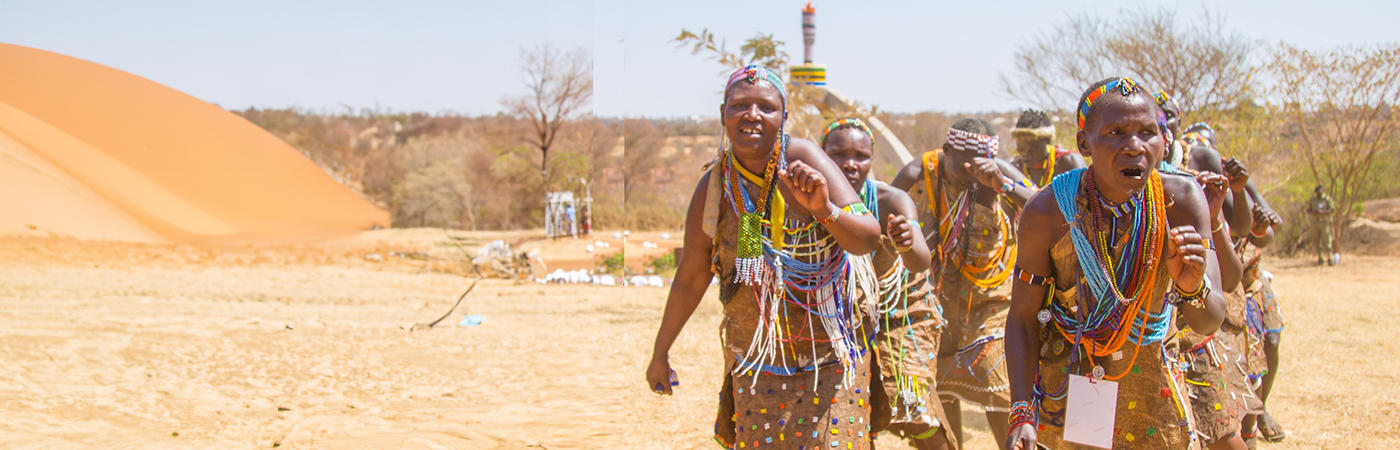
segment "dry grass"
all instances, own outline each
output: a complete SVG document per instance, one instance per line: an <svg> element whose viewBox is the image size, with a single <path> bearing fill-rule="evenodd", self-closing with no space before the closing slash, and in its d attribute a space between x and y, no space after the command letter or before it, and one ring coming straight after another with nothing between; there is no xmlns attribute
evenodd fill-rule
<svg viewBox="0 0 1400 450"><path fill-rule="evenodd" d="M683 382L675 397L661 398L649 393L641 380L664 300L665 290L483 282L464 304L467 311L487 316L484 326L407 332L399 327L435 318L448 308L468 281L418 260L364 261L362 254L375 249L422 248L432 231L383 233L319 246L241 247L134 245L37 238L0 238L0 394L0 448L269 448L278 443L284 448L714 448L710 436L720 372L717 332L720 311L712 292L679 340L671 358ZM1283 350L1285 358L1272 404L1275 415L1293 434L1282 444L1260 444L1262 449L1377 448L1400 440L1395 375L1400 369L1396 306L1400 284L1393 276L1397 258L1364 258L1334 269L1311 268L1292 260L1271 263L1289 320ZM994 449L985 423L968 409L967 449ZM885 437L881 448L901 447Z"/></svg>

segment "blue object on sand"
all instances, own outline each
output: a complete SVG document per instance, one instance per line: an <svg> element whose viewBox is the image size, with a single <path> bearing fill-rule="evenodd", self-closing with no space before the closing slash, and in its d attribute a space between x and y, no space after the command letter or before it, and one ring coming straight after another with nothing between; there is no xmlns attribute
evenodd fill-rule
<svg viewBox="0 0 1400 450"><path fill-rule="evenodd" d="M458 326L461 327L478 326L484 322L484 316L479 314L470 314L465 316L461 322L459 322Z"/></svg>

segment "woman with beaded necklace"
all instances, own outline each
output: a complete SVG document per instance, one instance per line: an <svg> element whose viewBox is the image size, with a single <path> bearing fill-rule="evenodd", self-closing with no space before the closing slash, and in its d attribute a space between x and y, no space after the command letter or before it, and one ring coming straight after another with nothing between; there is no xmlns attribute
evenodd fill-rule
<svg viewBox="0 0 1400 450"><path fill-rule="evenodd" d="M863 303L875 300L875 279L868 254L879 246L880 226L842 176L841 170L811 141L789 137L782 131L786 117L784 84L778 73L758 65L739 69L728 80L720 110L725 133L720 153L699 182L688 209L682 257L668 299L646 376L649 388L659 394L669 394L678 383L667 354L716 274L720 277L720 300L723 305L721 340L727 367L715 429L715 439L726 448L774 447L778 448L869 449L870 367Z"/></svg>
<svg viewBox="0 0 1400 450"><path fill-rule="evenodd" d="M1224 299L1210 287L1222 285L1212 243L1196 230L1210 230L1209 206L1200 185L1191 177L1160 174L1156 169L1165 155L1165 119L1154 98L1130 78L1111 78L1095 84L1079 100L1077 146L1094 160L1092 167L1057 176L1049 188L1039 192L1023 211L1006 343L1013 401L1007 447L1028 450L1041 443L1051 448L1109 448L1179 449L1195 446L1190 406L1183 393L1183 373L1175 340L1177 311L1194 331L1213 334L1224 318Z"/></svg>
<svg viewBox="0 0 1400 450"><path fill-rule="evenodd" d="M874 152L874 139L869 127L860 118L845 118L829 124L821 140L822 147L843 172L845 179L859 194L867 209L880 220L883 232L880 247L871 258L879 281L879 298L871 312L870 323L877 332L872 339L875 352L871 399L873 432L889 431L908 440L915 449L957 449L956 438L945 427L947 420L936 391L937 357L943 321L942 313L927 280L930 252L921 234L916 204L904 191L869 178Z"/></svg>
<svg viewBox="0 0 1400 450"><path fill-rule="evenodd" d="M1007 162L996 158L1000 142L988 122L974 118L962 118L949 127L944 145L903 167L890 184L907 191L916 203L920 221L927 226L921 230L933 254L931 282L945 319L938 355L937 389L949 419L948 427L962 443L961 401L983 408L994 434L1003 434L1010 403L1003 343L1005 316L1010 301L1009 274L1016 252L1015 230L1017 213L1034 192L1033 184Z"/></svg>

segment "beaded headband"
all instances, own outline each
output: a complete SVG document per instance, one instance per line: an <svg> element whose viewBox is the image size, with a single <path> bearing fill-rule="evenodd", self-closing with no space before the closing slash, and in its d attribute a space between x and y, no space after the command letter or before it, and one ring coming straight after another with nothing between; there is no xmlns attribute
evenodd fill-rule
<svg viewBox="0 0 1400 450"><path fill-rule="evenodd" d="M871 137L873 147L874 139L873 133L863 120L856 118L843 118L831 123L826 129L821 138L821 145L825 146L828 135L832 132L843 126L847 126L856 128L864 132Z"/></svg>
<svg viewBox="0 0 1400 450"><path fill-rule="evenodd" d="M1181 109L1179 104L1176 99L1164 91L1158 91L1155 97L1157 105L1164 108L1169 102L1174 110L1180 112Z"/></svg>
<svg viewBox="0 0 1400 450"><path fill-rule="evenodd" d="M982 135L952 128L949 128L947 135L947 143L957 150L974 152L983 157L992 157L997 153L999 145L997 137L993 136Z"/></svg>
<svg viewBox="0 0 1400 450"><path fill-rule="evenodd" d="M779 73L775 71L759 65L749 65L737 70L731 74L726 85L726 89L741 80L747 81L750 85L755 84L760 80L765 80L770 82L779 92L785 104L786 96L785 85Z"/></svg>
<svg viewBox="0 0 1400 450"><path fill-rule="evenodd" d="M1090 92L1081 103L1078 112L1078 123L1079 129L1083 129L1087 114L1092 106L1100 96L1111 90L1116 89L1125 97L1142 90L1142 86L1132 79L1124 77L1120 77L1105 84L1097 89Z"/></svg>

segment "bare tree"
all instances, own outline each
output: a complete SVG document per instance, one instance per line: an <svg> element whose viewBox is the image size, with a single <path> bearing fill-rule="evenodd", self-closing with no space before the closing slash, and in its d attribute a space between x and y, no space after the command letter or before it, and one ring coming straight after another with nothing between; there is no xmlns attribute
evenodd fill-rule
<svg viewBox="0 0 1400 450"><path fill-rule="evenodd" d="M1368 48L1341 48L1317 52L1282 44L1274 53L1267 67L1276 84L1272 90L1273 98L1283 116L1292 145L1307 165L1314 179L1326 188L1336 200L1341 220L1333 222L1333 237L1340 237L1340 231L1361 212L1353 206L1365 199L1378 159L1395 149L1400 142L1400 77L1400 45L1392 44Z"/></svg>
<svg viewBox="0 0 1400 450"><path fill-rule="evenodd" d="M549 173L550 153L562 128L571 120L588 115L587 108L591 101L593 90L592 58L589 51L582 47L567 51L559 49L551 44L545 44L532 49L522 49L521 54L526 87L529 92L523 96L506 98L501 101L511 113L530 120L533 126L530 144L541 152L540 166L541 182L547 192L553 184Z"/></svg>
<svg viewBox="0 0 1400 450"><path fill-rule="evenodd" d="M1015 52L1016 73L1011 76L1001 74L1001 84L1007 94L1047 110L1066 111L1073 109L1084 89L1095 82L1113 76L1132 76L1153 88L1167 91L1180 102L1185 114L1226 109L1243 100L1251 82L1249 60L1254 44L1239 33L1228 29L1222 15L1203 8L1198 18L1180 18L1173 8L1146 8L1124 11L1110 17L1086 14L1067 16L1066 23L1057 24L1048 31L1041 30Z"/></svg>

